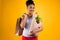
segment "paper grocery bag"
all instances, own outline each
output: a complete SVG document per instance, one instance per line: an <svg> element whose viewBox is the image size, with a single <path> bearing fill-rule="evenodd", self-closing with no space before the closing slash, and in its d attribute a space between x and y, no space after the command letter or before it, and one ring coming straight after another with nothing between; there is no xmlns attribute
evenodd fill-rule
<svg viewBox="0 0 60 40"><path fill-rule="evenodd" d="M43 23L39 20L40 23L38 23L36 22L36 18L38 15L37 14L33 14L33 16L30 27L29 34L31 34L31 31L36 29L39 28L42 24Z"/></svg>
<svg viewBox="0 0 60 40"><path fill-rule="evenodd" d="M17 19L16 26L15 34L18 36L21 36L23 32L23 30L20 25L21 23L22 18L21 17Z"/></svg>

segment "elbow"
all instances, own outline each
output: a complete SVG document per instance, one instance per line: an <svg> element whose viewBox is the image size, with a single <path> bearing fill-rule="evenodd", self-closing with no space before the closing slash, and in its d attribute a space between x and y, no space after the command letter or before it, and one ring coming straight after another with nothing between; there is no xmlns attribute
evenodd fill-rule
<svg viewBox="0 0 60 40"><path fill-rule="evenodd" d="M43 31L43 27L41 27L40 26L39 31Z"/></svg>

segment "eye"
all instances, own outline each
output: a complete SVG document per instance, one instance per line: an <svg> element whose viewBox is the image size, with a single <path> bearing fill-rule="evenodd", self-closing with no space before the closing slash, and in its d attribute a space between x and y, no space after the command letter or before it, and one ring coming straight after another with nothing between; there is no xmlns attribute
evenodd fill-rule
<svg viewBox="0 0 60 40"><path fill-rule="evenodd" d="M29 7L32 8L32 6Z"/></svg>
<svg viewBox="0 0 60 40"><path fill-rule="evenodd" d="M32 8L35 9L35 7Z"/></svg>

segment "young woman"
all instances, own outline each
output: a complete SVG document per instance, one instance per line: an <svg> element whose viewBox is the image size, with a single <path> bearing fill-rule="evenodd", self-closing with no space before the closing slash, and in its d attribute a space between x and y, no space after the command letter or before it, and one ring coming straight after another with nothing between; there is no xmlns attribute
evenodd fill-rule
<svg viewBox="0 0 60 40"><path fill-rule="evenodd" d="M29 36L29 31L32 19L33 14L35 7L34 1L30 0L27 0L26 3L27 8L28 12L28 14L24 14L22 18L21 25L20 23L21 28L24 28L22 36L22 40L38 40L38 34L36 37L35 34L42 30L42 26L39 28L35 30L32 30L30 35Z"/></svg>

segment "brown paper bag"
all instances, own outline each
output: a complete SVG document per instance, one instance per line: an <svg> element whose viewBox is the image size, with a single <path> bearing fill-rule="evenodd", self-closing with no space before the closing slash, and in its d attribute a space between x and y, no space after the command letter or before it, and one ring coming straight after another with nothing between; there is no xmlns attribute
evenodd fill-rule
<svg viewBox="0 0 60 40"><path fill-rule="evenodd" d="M22 18L21 17L17 19L16 25L16 29L15 34L19 36L22 35L23 31L23 30L20 26L20 25Z"/></svg>

